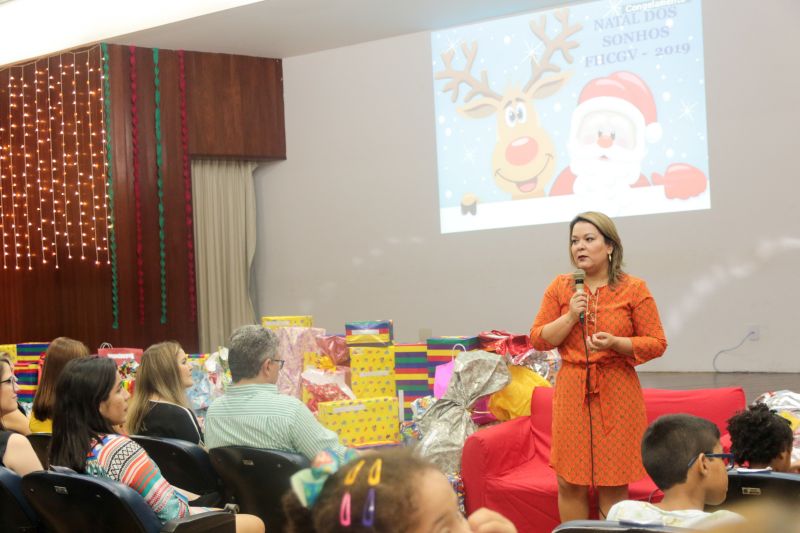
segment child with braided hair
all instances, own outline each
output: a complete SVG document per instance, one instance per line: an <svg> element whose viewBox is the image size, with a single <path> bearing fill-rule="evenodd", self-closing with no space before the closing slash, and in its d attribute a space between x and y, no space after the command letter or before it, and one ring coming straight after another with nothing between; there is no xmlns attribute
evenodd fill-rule
<svg viewBox="0 0 800 533"><path fill-rule="evenodd" d="M292 478L292 489L283 497L283 505L287 518L287 533L342 533L346 532L417 533L516 533L516 528L511 522L494 511L479 509L466 519L459 510L456 495L447 479L434 465L404 448L358 455L350 451L342 462L334 453L322 452L313 460L311 468L296 473Z"/></svg>
<svg viewBox="0 0 800 533"><path fill-rule="evenodd" d="M731 438L731 451L734 455L736 464L751 469L770 469L777 472L800 473L800 464L792 465L791 458L793 443L793 433L789 421L773 411L765 404L759 403L751 406L746 410L738 413L728 420L728 428Z"/></svg>

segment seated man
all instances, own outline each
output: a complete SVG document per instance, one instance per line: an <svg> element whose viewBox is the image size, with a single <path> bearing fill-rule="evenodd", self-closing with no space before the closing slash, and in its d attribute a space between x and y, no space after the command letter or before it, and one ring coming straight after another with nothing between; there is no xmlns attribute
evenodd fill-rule
<svg viewBox="0 0 800 533"><path fill-rule="evenodd" d="M346 449L339 441L337 434L323 427L301 401L294 397L279 394L276 384L283 361L277 358L278 338L272 331L256 325L240 327L233 333L229 342L228 362L233 382L222 397L216 399L209 407L205 421L205 443L210 448L233 445L278 450L301 454L311 460L323 449L331 449L343 458Z"/></svg>
<svg viewBox="0 0 800 533"><path fill-rule="evenodd" d="M610 509L607 519L611 520L643 524L704 529L724 523L740 521L741 517L735 513L723 510L709 513L703 511L705 504L718 505L725 501L728 486L727 465L733 465L732 454L721 454L720 434L716 425L707 420L687 414L664 415L653 422L645 432L642 443L642 456L645 470L665 496L659 504L628 500L617 503Z"/></svg>

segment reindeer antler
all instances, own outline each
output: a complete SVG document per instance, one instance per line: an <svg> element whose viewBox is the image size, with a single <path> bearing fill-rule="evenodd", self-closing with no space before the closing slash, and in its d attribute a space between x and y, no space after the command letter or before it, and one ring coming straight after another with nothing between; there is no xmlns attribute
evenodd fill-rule
<svg viewBox="0 0 800 533"><path fill-rule="evenodd" d="M582 29L581 23L569 26L569 9L565 8L556 12L554 17L561 23L561 31L553 39L549 38L546 32L547 19L545 15L541 16L538 23L532 20L528 23L532 32L546 46L541 58L537 60L535 54L531 54L531 78L523 89L526 93L546 72L559 72L561 67L550 62L555 52L560 51L566 62L571 64L573 60L570 50L580 44L576 41L568 41L567 39Z"/></svg>
<svg viewBox="0 0 800 533"><path fill-rule="evenodd" d="M464 69L458 70L452 67L452 61L455 54L455 50L450 50L442 54L441 56L445 66L444 70L436 73L435 79L452 79L443 87L443 92L452 91L452 103L458 101L460 86L463 83L472 89L465 97L464 103L468 103L474 97L480 95L500 101L501 95L492 90L489 84L488 77L486 70L481 71L480 80L476 78L470 73L476 56L478 46L475 41L469 49L466 44L462 42L461 49L466 59L466 65Z"/></svg>

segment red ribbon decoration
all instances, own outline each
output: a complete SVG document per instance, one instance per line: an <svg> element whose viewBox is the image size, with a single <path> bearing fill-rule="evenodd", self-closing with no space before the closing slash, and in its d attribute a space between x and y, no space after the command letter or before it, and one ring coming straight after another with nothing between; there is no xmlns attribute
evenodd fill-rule
<svg viewBox="0 0 800 533"><path fill-rule="evenodd" d="M140 168L138 134L138 122L137 97L136 46L129 46L130 58L130 82L131 104L132 141L133 163L133 183L135 203L136 241L137 269L139 324L144 326L145 316L144 291L143 249L140 178Z"/></svg>
<svg viewBox="0 0 800 533"><path fill-rule="evenodd" d="M183 164L183 172L185 203L185 221L187 229L186 245L187 249L188 283L191 322L196 322L197 316L197 307L193 228L192 191L188 142L188 133L186 87L184 51L178 50L180 79L179 78L180 98L181 137Z"/></svg>

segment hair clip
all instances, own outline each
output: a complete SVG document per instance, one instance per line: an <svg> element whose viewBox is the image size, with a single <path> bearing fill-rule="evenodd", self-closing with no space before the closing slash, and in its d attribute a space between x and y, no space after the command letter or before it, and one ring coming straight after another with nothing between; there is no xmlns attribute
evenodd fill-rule
<svg viewBox="0 0 800 533"><path fill-rule="evenodd" d="M351 496L348 490L344 495L342 499L340 507L339 520L341 526L347 527L351 525Z"/></svg>
<svg viewBox="0 0 800 533"><path fill-rule="evenodd" d="M366 501L363 509L361 522L363 526L368 527L373 526L375 517L375 488L371 487L368 492Z"/></svg>
<svg viewBox="0 0 800 533"><path fill-rule="evenodd" d="M382 468L382 460L383 459L379 458L375 460L370 469L368 477L368 484L374 487L380 483Z"/></svg>
<svg viewBox="0 0 800 533"><path fill-rule="evenodd" d="M352 485L355 481L360 472L360 471L364 464L366 460L362 459L350 470L345 478L344 483L345 487L346 486Z"/></svg>

